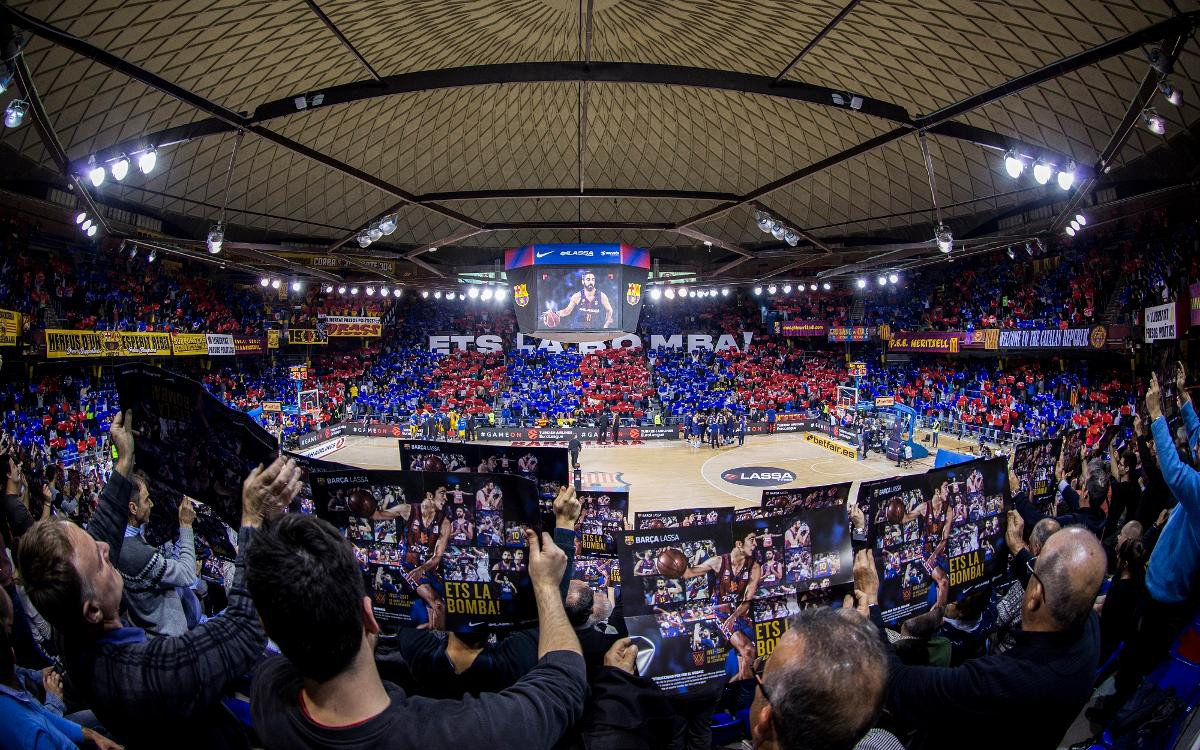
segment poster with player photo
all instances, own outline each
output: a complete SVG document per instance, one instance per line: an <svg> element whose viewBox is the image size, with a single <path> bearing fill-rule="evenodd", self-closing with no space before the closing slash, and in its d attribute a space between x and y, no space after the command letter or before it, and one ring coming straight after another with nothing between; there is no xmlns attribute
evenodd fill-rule
<svg viewBox="0 0 1200 750"><path fill-rule="evenodd" d="M1048 513L1056 495L1057 489L1054 472L1062 446L1062 437L1033 441L1017 446L1012 455L1012 469L1020 484L1020 488L1011 488L1012 492L1022 491L1026 492L1031 503L1044 513Z"/></svg>
<svg viewBox="0 0 1200 750"><path fill-rule="evenodd" d="M619 563L616 557L601 557L584 554L575 556L575 571L574 578L584 581L597 594L604 593L610 602L615 606L620 595L621 585L621 573Z"/></svg>
<svg viewBox="0 0 1200 750"><path fill-rule="evenodd" d="M1006 519L1004 511L1009 501L1006 458L971 461L919 475L864 483L859 494L868 501L868 537L873 548L880 577L879 600L883 621L893 623L926 611L936 598L936 586L947 585L950 602L978 587L989 585L1003 572L1007 553L1004 542Z"/></svg>
<svg viewBox="0 0 1200 750"><path fill-rule="evenodd" d="M697 526L723 525L728 527L734 520L734 507L725 507L682 510L663 510L641 511L634 514L634 529L638 531L683 528Z"/></svg>
<svg viewBox="0 0 1200 750"><path fill-rule="evenodd" d="M639 675L650 679L661 689L668 693L685 694L695 692L726 681L726 665L730 652L728 640L724 634L719 616L712 604L707 603L625 618L629 636L638 649L635 665Z"/></svg>
<svg viewBox="0 0 1200 750"><path fill-rule="evenodd" d="M1082 474L1083 466L1082 448L1085 444L1086 436L1086 429L1081 428L1065 432L1062 436L1061 454L1063 465L1063 475L1069 481L1078 477Z"/></svg>
<svg viewBox="0 0 1200 750"><path fill-rule="evenodd" d="M618 539L618 558L622 574L622 606L626 616L651 614L660 609L672 609L685 604L714 603L719 592L726 592L727 599L739 602L753 595L752 589L744 598L754 560L740 554L737 567L727 565L733 545L728 524L641 532L623 532Z"/></svg>
<svg viewBox="0 0 1200 750"><path fill-rule="evenodd" d="M133 410L133 425L137 433L137 465L147 475L173 490L206 504L226 524L235 528L240 524L242 482L258 464L271 464L278 452L277 440L246 414L224 405L198 382L150 365L136 363L117 366L115 378L122 410ZM158 502L151 512L159 527L177 526L178 503Z"/></svg>
<svg viewBox="0 0 1200 750"><path fill-rule="evenodd" d="M577 497L581 505L581 512L576 524L576 555L585 555L616 556L616 535L625 530L628 507L629 493L625 491L616 491L594 492L578 492Z"/></svg>
<svg viewBox="0 0 1200 750"><path fill-rule="evenodd" d="M560 487L570 485L569 449L544 446L501 446L440 441L398 440L402 468L414 471L445 471L517 475L536 482L543 512L552 523L552 504Z"/></svg>
<svg viewBox="0 0 1200 750"><path fill-rule="evenodd" d="M853 581L853 555L847 505L838 493L825 493L817 504L774 518L772 522L778 530L784 564L786 593L802 594L808 591L828 591L844 594Z"/></svg>
<svg viewBox="0 0 1200 750"><path fill-rule="evenodd" d="M840 504L845 507L847 503L852 483L847 482L838 484L792 489L763 490L761 500L761 508L768 510L783 512L813 508L825 508Z"/></svg>
<svg viewBox="0 0 1200 750"><path fill-rule="evenodd" d="M532 481L513 476L455 473L344 469L312 471L312 489L316 513L340 528L355 547L379 621L387 629L423 626L460 632L532 623L537 617L527 572L524 527L541 528L535 487Z"/></svg>

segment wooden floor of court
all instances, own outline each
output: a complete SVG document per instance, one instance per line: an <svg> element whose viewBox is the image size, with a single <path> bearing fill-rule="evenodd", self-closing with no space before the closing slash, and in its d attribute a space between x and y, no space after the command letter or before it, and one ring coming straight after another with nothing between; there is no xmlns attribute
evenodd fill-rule
<svg viewBox="0 0 1200 750"><path fill-rule="evenodd" d="M716 449L706 446L692 448L687 442L673 440L651 441L635 445L585 445L580 457L584 489L629 489L631 513L645 510L758 505L763 488L734 484L722 478L725 471L740 467L769 467L793 472L796 480L776 488L817 486L830 483L871 481L899 475L925 472L933 467L933 455L913 462L911 468L902 469L875 452L866 461L856 461L805 441L802 433L748 436L744 445ZM346 446L325 459L363 468L400 469L397 443L395 439L353 436L346 438ZM939 447L970 453L969 445L942 434Z"/></svg>

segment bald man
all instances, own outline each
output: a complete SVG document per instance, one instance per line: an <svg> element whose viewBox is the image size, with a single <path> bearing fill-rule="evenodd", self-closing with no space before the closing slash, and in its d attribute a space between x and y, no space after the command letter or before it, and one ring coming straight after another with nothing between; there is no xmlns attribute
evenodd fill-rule
<svg viewBox="0 0 1200 750"><path fill-rule="evenodd" d="M767 661L752 703L749 720L754 747L758 750L779 750L797 748L825 748L829 750L851 750L866 734L877 715L883 700L888 668L886 652L877 631L867 619L852 609L837 610L822 607L805 610L793 619Z"/></svg>
<svg viewBox="0 0 1200 750"><path fill-rule="evenodd" d="M1105 573L1106 556L1095 534L1084 527L1066 527L1049 536L1035 562L1022 602L1022 629L1015 634L1015 645L1007 652L972 660L956 668L909 667L892 658L886 705L893 715L918 729L908 750L962 746L977 748L1054 748L1090 697L1099 655L1099 629L1092 605ZM878 582L873 565L855 563L855 587L870 605ZM872 605L873 619L879 610Z"/></svg>

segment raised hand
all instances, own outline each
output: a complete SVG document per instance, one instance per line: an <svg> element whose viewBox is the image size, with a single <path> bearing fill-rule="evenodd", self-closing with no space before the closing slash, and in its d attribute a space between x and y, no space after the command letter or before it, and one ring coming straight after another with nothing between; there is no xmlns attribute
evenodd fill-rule
<svg viewBox="0 0 1200 750"><path fill-rule="evenodd" d="M1150 386L1146 393L1145 400L1148 414L1151 420L1155 420L1162 415L1162 405L1163 397L1162 390L1157 378L1157 373L1151 375Z"/></svg>
<svg viewBox="0 0 1200 750"><path fill-rule="evenodd" d="M556 519L556 526L560 528L573 529L581 511L581 505L572 486L563 486L559 491L553 503L553 507Z"/></svg>
<svg viewBox="0 0 1200 750"><path fill-rule="evenodd" d="M179 507L179 526L185 528L191 528L196 516L196 512L191 498L184 495Z"/></svg>
<svg viewBox="0 0 1200 750"><path fill-rule="evenodd" d="M536 532L526 527L525 533L528 549L528 572L534 587L548 587L557 592L565 570L567 561L565 553L555 544L550 534L542 532L540 543Z"/></svg>
<svg viewBox="0 0 1200 750"><path fill-rule="evenodd" d="M263 520L279 513L294 499L301 489L301 472L294 460L280 456L264 469L261 464L252 471L244 482L242 495L243 503L242 526L256 526Z"/></svg>

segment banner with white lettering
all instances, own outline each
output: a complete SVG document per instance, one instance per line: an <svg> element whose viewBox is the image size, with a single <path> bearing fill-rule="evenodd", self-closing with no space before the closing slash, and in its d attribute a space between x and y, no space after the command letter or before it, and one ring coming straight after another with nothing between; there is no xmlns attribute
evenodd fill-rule
<svg viewBox="0 0 1200 750"><path fill-rule="evenodd" d="M1176 303L1172 302L1167 304L1146 308L1144 312L1144 327L1145 333L1144 342L1149 343L1161 340L1173 340L1177 339L1176 316Z"/></svg>
<svg viewBox="0 0 1200 750"><path fill-rule="evenodd" d="M700 351L747 350L752 340L753 333L744 331L735 336L731 334L682 333L668 336L651 335L648 347L642 337L635 334L625 334L606 341L588 341L572 344L533 337L518 333L513 343L506 342L500 335L492 334L479 335L469 334L438 334L428 336L428 350L435 352L446 353L473 350L487 353L509 351L516 349L529 351L542 350L553 352L574 351L586 354L612 348L684 349L689 352Z"/></svg>
<svg viewBox="0 0 1200 750"><path fill-rule="evenodd" d="M1099 325L1089 328L1043 329L1001 330L999 336L999 349L1035 349L1068 348L1078 349L1089 348L1102 349L1107 341L1107 331L1104 326Z"/></svg>
<svg viewBox="0 0 1200 750"><path fill-rule="evenodd" d="M206 334L208 354L211 356L232 356L236 354L236 348L233 336L226 334Z"/></svg>

